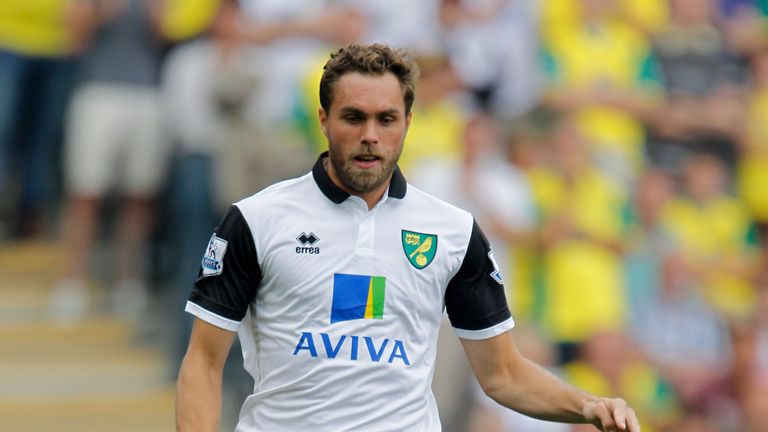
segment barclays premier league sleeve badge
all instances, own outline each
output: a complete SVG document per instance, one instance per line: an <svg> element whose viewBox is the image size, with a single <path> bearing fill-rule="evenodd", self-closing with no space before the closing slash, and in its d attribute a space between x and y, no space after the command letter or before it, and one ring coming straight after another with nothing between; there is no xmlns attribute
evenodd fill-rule
<svg viewBox="0 0 768 432"><path fill-rule="evenodd" d="M225 240L218 237L214 233L209 242L205 254L202 260L202 276L213 276L221 274L223 270L223 258L228 246L228 242Z"/></svg>

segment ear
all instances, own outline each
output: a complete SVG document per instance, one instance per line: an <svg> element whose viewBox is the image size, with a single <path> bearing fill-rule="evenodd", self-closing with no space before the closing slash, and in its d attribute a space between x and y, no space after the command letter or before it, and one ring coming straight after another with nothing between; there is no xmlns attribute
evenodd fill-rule
<svg viewBox="0 0 768 432"><path fill-rule="evenodd" d="M318 109L318 116L321 130L326 137L327 138L328 137L327 126L327 114L325 110L321 107L319 108Z"/></svg>

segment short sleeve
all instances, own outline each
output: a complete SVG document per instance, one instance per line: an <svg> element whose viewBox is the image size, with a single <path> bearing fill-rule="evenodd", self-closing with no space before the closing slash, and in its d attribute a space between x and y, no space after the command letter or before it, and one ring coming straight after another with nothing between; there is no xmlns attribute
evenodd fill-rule
<svg viewBox="0 0 768 432"><path fill-rule="evenodd" d="M446 290L445 301L449 319L457 335L465 339L486 339L502 333L515 326L506 299L503 282L488 241L475 220L472 230L466 254L459 270L449 283Z"/></svg>
<svg viewBox="0 0 768 432"><path fill-rule="evenodd" d="M262 275L259 265L252 235L249 227L238 207L232 206L216 228L205 250L200 269L185 310L203 320L226 330L235 331L244 317L250 304L255 297Z"/></svg>

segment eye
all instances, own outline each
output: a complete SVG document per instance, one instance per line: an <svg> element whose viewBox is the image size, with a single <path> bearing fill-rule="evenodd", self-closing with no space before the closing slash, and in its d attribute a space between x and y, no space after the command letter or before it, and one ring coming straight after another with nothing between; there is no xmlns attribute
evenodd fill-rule
<svg viewBox="0 0 768 432"><path fill-rule="evenodd" d="M356 114L350 114L343 116L343 118L346 122L353 124L358 123L362 120L362 117Z"/></svg>
<svg viewBox="0 0 768 432"><path fill-rule="evenodd" d="M394 116L388 115L384 115L386 116L382 116L379 118L379 122L384 125L388 125L394 122L395 122L396 118Z"/></svg>

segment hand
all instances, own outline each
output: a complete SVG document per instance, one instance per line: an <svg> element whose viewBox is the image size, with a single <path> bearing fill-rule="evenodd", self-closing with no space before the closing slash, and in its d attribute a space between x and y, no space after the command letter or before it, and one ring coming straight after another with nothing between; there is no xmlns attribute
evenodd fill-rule
<svg viewBox="0 0 768 432"><path fill-rule="evenodd" d="M632 432L640 432L640 426L633 409L629 407L625 401L619 398L597 398L586 403L583 409L583 413L588 422L596 426L600 431L607 432L619 432L623 431Z"/></svg>

